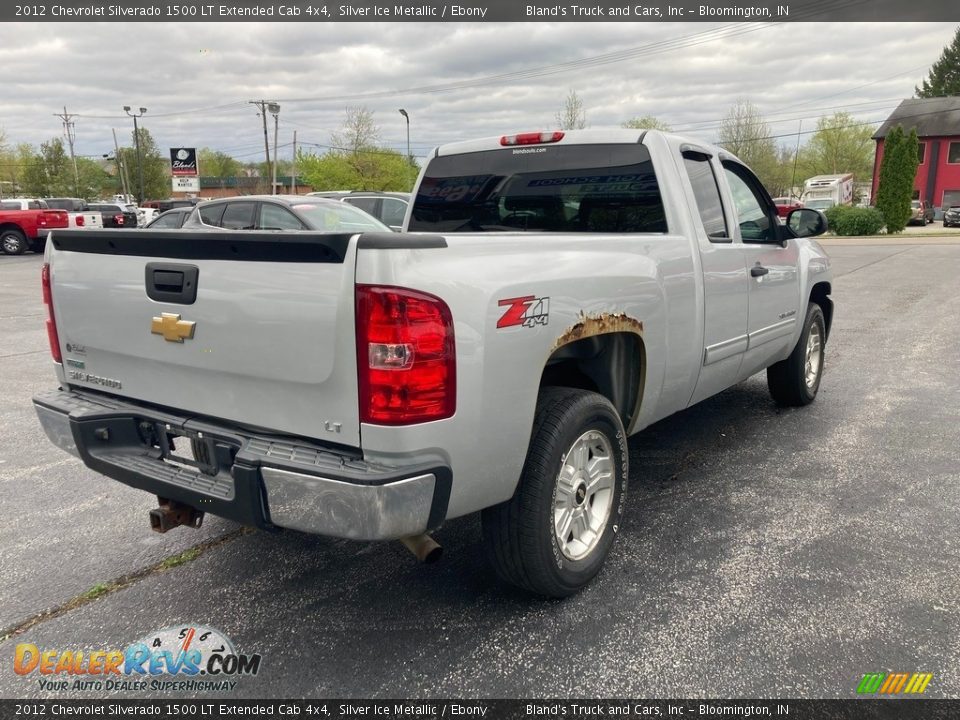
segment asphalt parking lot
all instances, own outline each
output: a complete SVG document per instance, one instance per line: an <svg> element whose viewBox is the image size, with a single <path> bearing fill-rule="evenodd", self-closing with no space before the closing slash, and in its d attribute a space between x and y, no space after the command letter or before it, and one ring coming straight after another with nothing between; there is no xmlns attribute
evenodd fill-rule
<svg viewBox="0 0 960 720"><path fill-rule="evenodd" d="M209 516L200 531L182 529L160 536L148 530L152 497L94 474L48 442L36 420L29 397L54 385L40 303L39 256L0 257L0 492L0 630L0 637L47 610L53 613L0 642L0 697L101 697L104 693L49 693L12 671L15 643L30 642L46 648L119 649L161 627L197 623L219 628L244 652L263 655L260 674L240 681L232 697L852 697L864 672L933 672L927 697L960 697L960 278L960 236L940 244L907 244L899 239L826 246L834 261L836 312L819 399L808 408L780 410L771 403L762 374L652 427L630 440L631 476L625 526L603 573L583 593L564 601L537 601L498 583L482 558L477 518L452 522L435 535L446 551L440 564L420 567L399 544L361 544L292 533L241 532L232 524ZM72 598L125 577L122 588L77 604ZM203 552L176 557L203 542Z"/></svg>

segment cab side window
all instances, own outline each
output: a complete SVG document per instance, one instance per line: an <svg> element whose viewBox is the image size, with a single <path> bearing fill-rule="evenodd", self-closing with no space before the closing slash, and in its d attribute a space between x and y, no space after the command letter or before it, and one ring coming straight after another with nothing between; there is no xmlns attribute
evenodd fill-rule
<svg viewBox="0 0 960 720"><path fill-rule="evenodd" d="M729 243L732 239L728 231L716 177L709 156L698 152L688 151L683 153L684 164L692 187L703 226L710 242L722 242Z"/></svg>
<svg viewBox="0 0 960 720"><path fill-rule="evenodd" d="M777 239L777 224L776 215L771 207L765 191L756 178L747 168L734 162L724 161L723 165L727 182L733 198L743 242L771 242Z"/></svg>

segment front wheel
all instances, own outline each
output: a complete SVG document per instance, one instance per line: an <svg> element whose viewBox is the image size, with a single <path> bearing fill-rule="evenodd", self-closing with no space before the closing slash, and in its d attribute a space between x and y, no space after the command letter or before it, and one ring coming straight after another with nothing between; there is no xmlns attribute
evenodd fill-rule
<svg viewBox="0 0 960 720"><path fill-rule="evenodd" d="M616 410L604 396L591 392L566 388L544 387L538 400L530 446L516 493L511 500L483 511L482 519L484 542L488 557L501 579L546 597L566 597L582 588L599 572L620 527L628 473L628 458L624 428Z"/></svg>
<svg viewBox="0 0 960 720"><path fill-rule="evenodd" d="M824 316L819 304L809 303L802 332L796 346L788 358L767 368L768 389L777 404L787 406L803 406L813 401L817 394L822 375L824 362L824 348L826 337Z"/></svg>
<svg viewBox="0 0 960 720"><path fill-rule="evenodd" d="M6 254L13 255L19 255L24 253L28 248L28 244L25 236L21 231L14 229L9 229L0 233L0 246Z"/></svg>

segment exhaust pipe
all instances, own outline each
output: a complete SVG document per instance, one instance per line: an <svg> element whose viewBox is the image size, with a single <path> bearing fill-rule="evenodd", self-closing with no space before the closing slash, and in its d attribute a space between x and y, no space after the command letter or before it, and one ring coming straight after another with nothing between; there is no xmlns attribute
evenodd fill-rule
<svg viewBox="0 0 960 720"><path fill-rule="evenodd" d="M190 506L171 500L158 497L159 507L150 511L149 516L151 529L159 533L163 533L182 525L196 529L200 528L202 524L204 513Z"/></svg>
<svg viewBox="0 0 960 720"><path fill-rule="evenodd" d="M405 537L400 539L400 542L416 557L419 562L426 564L431 564L437 562L442 555L443 551L442 547L428 534L422 532L422 534Z"/></svg>

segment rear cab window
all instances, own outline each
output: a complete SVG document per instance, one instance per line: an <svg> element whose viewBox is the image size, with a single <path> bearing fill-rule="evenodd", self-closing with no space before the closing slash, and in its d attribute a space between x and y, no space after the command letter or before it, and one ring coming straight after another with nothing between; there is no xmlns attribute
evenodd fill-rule
<svg viewBox="0 0 960 720"><path fill-rule="evenodd" d="M408 231L461 232L532 231L608 233L667 233L667 225L662 198L648 149L641 144L594 144L515 147L436 157L430 161L415 197Z"/></svg>

